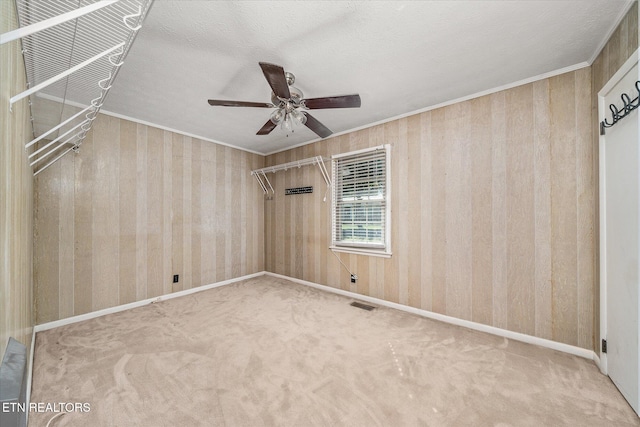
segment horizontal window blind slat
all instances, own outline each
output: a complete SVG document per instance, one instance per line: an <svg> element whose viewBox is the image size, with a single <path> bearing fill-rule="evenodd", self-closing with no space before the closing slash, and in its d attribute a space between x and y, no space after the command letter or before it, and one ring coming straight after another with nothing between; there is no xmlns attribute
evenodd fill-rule
<svg viewBox="0 0 640 427"><path fill-rule="evenodd" d="M332 240L335 246L376 248L381 249L386 248L387 179L387 150L376 149L369 152L362 152L351 156L347 155L336 158L333 162L333 211Z"/></svg>

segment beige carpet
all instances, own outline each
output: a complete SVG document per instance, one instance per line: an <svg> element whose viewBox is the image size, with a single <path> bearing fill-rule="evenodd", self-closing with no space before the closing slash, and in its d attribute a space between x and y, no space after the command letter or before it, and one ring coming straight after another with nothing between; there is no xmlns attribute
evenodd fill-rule
<svg viewBox="0 0 640 427"><path fill-rule="evenodd" d="M51 426L510 426L639 426L639 420L608 379L600 374L593 362L565 354L461 328L382 307L370 312L349 306L350 299L266 276L36 334L32 402L90 402L90 412L72 412L52 420ZM45 426L53 414L32 412L29 426Z"/></svg>

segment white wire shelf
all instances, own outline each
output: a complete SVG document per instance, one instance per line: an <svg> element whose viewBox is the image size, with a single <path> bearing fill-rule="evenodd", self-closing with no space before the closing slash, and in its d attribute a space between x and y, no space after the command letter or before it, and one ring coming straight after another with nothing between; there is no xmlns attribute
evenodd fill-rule
<svg viewBox="0 0 640 427"><path fill-rule="evenodd" d="M251 175L255 177L262 189L264 194L268 194L269 190L273 193L275 193L275 191L267 176L267 173L274 173L280 171L286 171L290 169L298 168L309 165L317 165L328 188L331 186L331 179L324 163L327 160L321 156L316 156L309 158L290 162L254 170L251 171Z"/></svg>
<svg viewBox="0 0 640 427"><path fill-rule="evenodd" d="M16 103L28 97L33 128L33 139L24 146L30 151L29 158L35 175L43 171L69 152L79 150L111 87L154 0L83 0L71 1L31 0L15 0L20 28L0 35L0 43L21 43L27 79L27 90L13 95L10 100L10 109Z"/></svg>

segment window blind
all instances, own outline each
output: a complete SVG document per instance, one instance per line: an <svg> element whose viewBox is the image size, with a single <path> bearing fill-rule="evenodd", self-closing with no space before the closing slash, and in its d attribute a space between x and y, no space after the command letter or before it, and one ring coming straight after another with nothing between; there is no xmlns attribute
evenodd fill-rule
<svg viewBox="0 0 640 427"><path fill-rule="evenodd" d="M333 213L332 236L333 245L359 248L386 249L387 221L387 149L375 149L371 151L362 152L352 155L341 156L333 159Z"/></svg>

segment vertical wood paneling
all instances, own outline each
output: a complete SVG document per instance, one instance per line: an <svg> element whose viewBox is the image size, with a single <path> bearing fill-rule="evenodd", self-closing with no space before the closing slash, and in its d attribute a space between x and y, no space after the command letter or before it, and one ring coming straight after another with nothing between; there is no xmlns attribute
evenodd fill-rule
<svg viewBox="0 0 640 427"><path fill-rule="evenodd" d="M59 318L59 297L60 291L58 287L54 285L59 281L59 270L58 257L54 255L58 253L60 203L59 196L55 183L60 181L60 162L47 168L47 176L42 178L41 173L36 180L35 185L43 190L37 197L35 219L36 234L34 243L35 247L34 264L41 267L34 271L34 281L36 285L36 297L35 301L37 318L52 320ZM51 230L48 234L45 230Z"/></svg>
<svg viewBox="0 0 640 427"><path fill-rule="evenodd" d="M312 196L304 200L298 200L298 204L297 208L302 214L298 219L296 235L297 243L301 250L299 263L301 271L296 272L297 277L313 277L314 262L313 262L314 256L312 252L314 248L313 244L311 243L313 226L313 213L316 198ZM308 186L312 186L315 192L322 191L318 182L314 179L316 171L310 167L304 167L300 169L301 179L301 185ZM312 157L311 148L310 144L302 147L303 158L308 158ZM299 195L303 197L308 195Z"/></svg>
<svg viewBox="0 0 640 427"><path fill-rule="evenodd" d="M534 174L536 179L534 184L535 210L535 236L536 240L535 255L535 318L536 336L552 340L552 294L551 245L551 172L549 90L549 84L548 79L533 83L534 109Z"/></svg>
<svg viewBox="0 0 640 427"><path fill-rule="evenodd" d="M147 188L148 165L147 158L147 127L142 125L136 125L136 185L135 189L137 202L136 209L136 300L141 300L146 298L148 281L147 274L147 262L148 252L147 245L148 241L147 236L148 231L147 216L148 203ZM89 177L81 177L80 179L76 178L76 183L80 183L89 179ZM75 161L82 162L84 158L80 157ZM89 161L93 156L86 156ZM86 204L90 206L91 202Z"/></svg>
<svg viewBox="0 0 640 427"><path fill-rule="evenodd" d="M413 224L417 223L415 215L410 216L408 205L408 201L409 195L407 189L419 185L419 183L408 179L408 166L409 161L408 144L404 143L409 136L408 125L407 118L398 120L398 133L395 153L396 160L391 160L396 166L396 185L392 183L392 187L398 195L392 200L397 200L397 205L392 203L397 210L398 217L408 219L405 221L397 221L397 231L395 234L398 238L396 244L399 253L406 254L405 256L398 256L394 258L397 271L396 282L398 290L398 302L404 305L409 305L409 259L411 255L409 248L409 227ZM411 132L411 136L415 139L416 134ZM413 222L410 222L410 218L413 218Z"/></svg>
<svg viewBox="0 0 640 427"><path fill-rule="evenodd" d="M182 180L183 186L182 190L183 194L183 245L182 270L180 271L182 284L182 289L189 289L193 287L192 262L190 262L192 259L192 201L192 144L193 146L192 138L184 136L183 139L183 169Z"/></svg>
<svg viewBox="0 0 640 427"><path fill-rule="evenodd" d="M200 193L201 207L201 222L202 226L201 239L201 281L204 283L213 283L216 281L217 257L217 250L220 245L224 246L224 240L218 241L216 225L217 219L216 202L220 186L217 184L221 183L224 176L224 169L218 167L217 161L218 147L214 145L207 144L204 141L201 145L201 153L203 160L201 171Z"/></svg>
<svg viewBox="0 0 640 427"><path fill-rule="evenodd" d="M72 221L60 221L59 236L60 241L58 254L59 274L58 282L72 284L74 275L74 229ZM73 218L74 210L74 195L73 186L74 168L72 156L64 156L60 161L61 186L60 199L60 206L59 218ZM72 286L67 286L59 289L59 317L67 317L73 315L74 309L74 295Z"/></svg>
<svg viewBox="0 0 640 427"><path fill-rule="evenodd" d="M491 112L491 97L482 97L471 102L471 125L473 129L473 136L471 140L471 160L470 177L472 177L471 187L471 208L472 212L471 243L472 268L471 289L471 320L485 324L491 324L492 318L491 308L493 295L492 282L492 185Z"/></svg>
<svg viewBox="0 0 640 427"><path fill-rule="evenodd" d="M257 183L241 177L249 175L250 168L263 167L264 157L103 115L98 118L78 154L68 156L39 176L35 193L39 200L36 211L36 233L40 242L34 268L38 278L36 301L40 309L36 320L40 323L203 285L264 270L264 217ZM180 283L172 284L172 274L180 274ZM246 201L241 201L240 195L246 195Z"/></svg>
<svg viewBox="0 0 640 427"><path fill-rule="evenodd" d="M251 197L248 205L248 209L255 207L254 211L249 216L249 209L247 212L247 218L246 222L252 230L252 240L247 242L247 246L252 253L252 262L247 267L249 271L261 271L265 269L265 210L264 195L261 188L249 174L249 171L245 171L247 178L247 182L245 190ZM254 170L264 166L264 157L253 154L250 156L250 170Z"/></svg>
<svg viewBox="0 0 640 427"><path fill-rule="evenodd" d="M597 274L597 140L594 108L597 91L637 47L637 7L636 3L590 70L583 70L374 127L264 158L141 125L132 125L101 115L78 155L69 156L73 174L54 165L36 182L36 240L39 253L49 247L57 255L52 263L36 252L34 269L37 285L38 322L46 321L95 309L140 299L265 269L488 324L590 348L597 341L598 303ZM348 274L330 251L330 198L324 204L318 170L270 175L277 193L267 202L247 170L315 155L329 155L385 143L392 143L392 259L341 254L341 259L361 277L358 285L348 284ZM286 200L281 190L305 180L310 175L316 192ZM173 289L170 275L179 268L182 282ZM69 269L70 234L64 230L73 230L73 268ZM593 99L589 113L587 97ZM127 256L135 246L135 256Z"/></svg>
<svg viewBox="0 0 640 427"><path fill-rule="evenodd" d="M172 209L171 223L172 239L171 271L170 275L179 274L179 279L178 283L174 283L172 278L172 291L175 292L183 289L185 277L184 272L184 200L183 196L184 188L183 178L184 176L184 150L183 135L172 134L172 166L171 171L172 177L171 181L172 187L171 201Z"/></svg>
<svg viewBox="0 0 640 427"><path fill-rule="evenodd" d="M162 270L161 274L162 288L162 293L165 294L172 292L172 248L173 244L172 239L172 225L171 223L172 209L172 135L169 131L163 131L163 138L162 180Z"/></svg>
<svg viewBox="0 0 640 427"><path fill-rule="evenodd" d="M588 348L593 345L594 289L581 286L582 283L595 283L595 266L593 262L595 255L594 236L593 232L595 227L593 206L597 205L593 190L596 178L593 172L593 151L590 141L591 137L590 114L591 82L591 73L589 68L579 70L575 72L576 137L576 151L577 245L577 267L576 272L578 328L577 334L578 340L578 346Z"/></svg>
<svg viewBox="0 0 640 427"><path fill-rule="evenodd" d="M93 218L93 151L93 131L89 131L82 146L81 155L73 157L74 165L75 202L74 207L74 234L75 238L74 257L74 314L84 314L92 311L93 303L92 281L93 273L93 234L92 230ZM41 193L43 198L46 191L44 181L41 185L36 185L36 196L39 200ZM47 318L38 314L36 321L40 323L56 319L57 318ZM42 267L36 258L34 262L34 271L38 274ZM55 289L60 284L52 283L47 286ZM47 228L41 231L48 234L52 231ZM41 217L36 209L36 217ZM46 170L42 175L46 178Z"/></svg>
<svg viewBox="0 0 640 427"><path fill-rule="evenodd" d="M229 147L225 147L225 177L224 181L228 186L223 207L224 212L223 223L230 228L225 239L225 258L224 271L221 280L232 278L235 269L236 259L239 263L239 250L236 248L239 241L240 230L238 221L240 217L239 206L239 188L240 178L235 172L231 165L235 165L239 164L238 150L235 150Z"/></svg>
<svg viewBox="0 0 640 427"><path fill-rule="evenodd" d="M552 272L553 312L553 338L577 346L577 253L576 249L577 235L576 182L575 79L575 73L570 73L549 79L551 127L551 174L552 178L551 195Z"/></svg>
<svg viewBox="0 0 640 427"><path fill-rule="evenodd" d="M164 157L164 140L163 131L155 128L148 128L147 135L147 189L146 193L147 205L146 215L147 219L147 242L146 246L147 252L147 298L162 295L163 291L163 260L164 256L163 243L163 216L163 173L162 168Z"/></svg>
<svg viewBox="0 0 640 427"><path fill-rule="evenodd" d="M505 102L505 91L491 95L491 122L493 139L492 144L492 239L492 250L493 298L492 303L493 325L500 328L507 329L508 309L507 263L507 192L507 169L506 158L507 150L506 127L506 118L507 112Z"/></svg>
<svg viewBox="0 0 640 427"><path fill-rule="evenodd" d="M392 258L386 258L339 253L340 259L360 277L359 284L351 285L348 273L328 249L331 219L329 206L321 203L323 195L317 191L291 202L277 195L264 211L275 216L266 222L266 255L278 274L289 271L304 279L506 329L588 347L592 346L593 300L594 279L587 261L593 258L593 216L582 212L593 208L593 152L588 136L590 120L589 103L585 101L591 92L588 68L472 100L268 156L265 164L277 164L321 154L326 156L389 143L392 147ZM300 171L279 172L274 178L277 193L289 186L303 185ZM318 213L301 228L296 218L309 216L312 209ZM557 108L563 108L563 114L555 115ZM562 256L553 255L562 249Z"/></svg>
<svg viewBox="0 0 640 427"><path fill-rule="evenodd" d="M407 160L406 177L414 177L411 181L407 180L407 185L413 186L415 192L402 192L407 195L405 201L408 220L404 231L407 239L407 275L405 279L408 296L407 305L415 307L421 307L422 301L422 288L421 283L422 265L422 233L418 232L420 229L423 211L421 207L421 197L413 197L414 194L424 194L422 187L423 183L420 169L422 160L421 149L425 141L421 137L421 114L407 118ZM400 278L401 284L404 279Z"/></svg>
<svg viewBox="0 0 640 427"><path fill-rule="evenodd" d="M277 191L275 194L271 194L271 199L269 203L272 204L273 213L274 234L272 237L274 241L275 253L274 257L272 261L275 272L281 274L284 272L284 263L287 255L284 253L285 247L284 232L285 234L284 222L285 206L280 194ZM271 174L269 178L274 189L284 188L284 174ZM275 156L274 163L275 164L285 163L284 158L284 153L279 153ZM282 256L277 256L277 254L282 254Z"/></svg>
<svg viewBox="0 0 640 427"><path fill-rule="evenodd" d="M226 156L228 155L226 146L217 145L216 148L216 180L210 188L215 188L216 199L212 208L215 212L215 220L214 225L216 246L215 259L215 273L210 282L213 282L225 279L225 273L228 243L230 236L227 236L224 228L227 219L227 215L225 207L227 202L226 193L226 187L220 183L226 183L227 171Z"/></svg>
<svg viewBox="0 0 640 427"><path fill-rule="evenodd" d="M507 171L506 175L507 223L507 293L509 306L507 324L509 328L529 334L535 334L535 238L534 171L532 91L532 85L525 85L506 92L505 104L508 112L506 119L506 159Z"/></svg>
<svg viewBox="0 0 640 427"><path fill-rule="evenodd" d="M419 256L421 269L420 273L421 301L419 307L423 308L427 310L432 310L433 267L432 234L432 171L431 116L431 112L425 112L420 115L420 180L421 184L420 199L420 208L421 215L420 230L421 250Z"/></svg>
<svg viewBox="0 0 640 427"><path fill-rule="evenodd" d="M445 135L445 109L440 109L431 112L431 148L432 158L431 167L432 175L431 179L432 185L431 209L432 213L432 253L433 259L432 264L433 268L432 299L432 311L443 314L447 312L446 301L447 292L446 287L446 222L446 199L447 193L445 189L446 181L446 147L447 143ZM402 220L395 217L395 221Z"/></svg>
<svg viewBox="0 0 640 427"><path fill-rule="evenodd" d="M445 274L446 280L446 301L447 313L455 317L470 320L471 316L471 266L471 246L468 241L471 234L471 187L469 138L470 122L470 103L460 103L445 108L445 136L447 143L445 151L445 190L447 195L445 202L446 230L445 234L446 260Z"/></svg>
<svg viewBox="0 0 640 427"><path fill-rule="evenodd" d="M283 215L283 241L285 254L283 264L283 274L289 276L293 276L292 271L293 260L295 249L294 235L295 227L295 219L292 215L292 197L286 197L283 190L279 190L277 196L277 203L281 203L283 206L284 217ZM282 179L284 183L284 188L289 188L293 186L295 170L290 173L282 174ZM291 161L291 154L286 152L283 154L285 163Z"/></svg>
<svg viewBox="0 0 640 427"><path fill-rule="evenodd" d="M92 276L92 310L98 310L119 304L119 288L117 280L120 276L119 269L119 190L119 143L120 133L119 120L108 116L102 120L93 122L93 153L99 161L93 163L93 173L95 178L93 182L93 220L92 228L93 236L92 261L93 265Z"/></svg>
<svg viewBox="0 0 640 427"><path fill-rule="evenodd" d="M137 169L137 149L136 145L137 127L134 122L122 121L120 125L119 170L119 271L119 291L120 301L126 303L135 301L137 292L136 281L136 239L137 217L136 189ZM73 312L65 314L61 313L61 317L71 316ZM69 183L73 184L73 180L69 179ZM65 225L70 222L60 222ZM61 279L60 283L65 283Z"/></svg>
<svg viewBox="0 0 640 427"><path fill-rule="evenodd" d="M191 281L193 287L207 283L202 280L202 237L204 233L202 223L202 212L201 214L202 198L201 184L202 164L206 169L211 166L204 161L202 155L202 141L198 139L192 139L191 173L192 191L192 202L191 206L192 212L191 245L191 272L192 276Z"/></svg>
<svg viewBox="0 0 640 427"><path fill-rule="evenodd" d="M15 41L0 45L0 126L0 207L0 296L0 361L3 357L9 337L13 337L25 345L30 349L33 320L33 309L34 284L32 267L34 254L34 225L37 233L37 226L34 222L34 201L33 194L34 180L24 147L32 137L28 102L27 98L13 105L13 111L9 112L9 98L26 89L26 81L20 43ZM14 2L0 1L0 33L4 33L18 28Z"/></svg>
<svg viewBox="0 0 640 427"><path fill-rule="evenodd" d="M248 153L238 153L240 154L239 158L238 169L234 170L236 177L237 186L235 188L235 196L238 200L238 204L237 225L238 229L236 233L239 234L236 243L233 258L235 267L232 273L232 277L238 277L241 271L246 271L247 261L251 256L247 248L248 233L250 236L252 232L251 224L247 224L247 195L252 193L248 191L242 193L242 189L247 188L246 183L247 171L249 168Z"/></svg>
<svg viewBox="0 0 640 427"><path fill-rule="evenodd" d="M292 255L293 256L292 269L292 276L298 278L302 278L305 270L304 262L305 256L304 233L303 222L305 217L304 206L303 202L306 195L289 196L292 206L292 212L299 213L292 218L292 235L294 251ZM304 173L308 171L309 167L301 168L294 171L296 179L293 184L293 187L305 186L310 184L304 178Z"/></svg>

